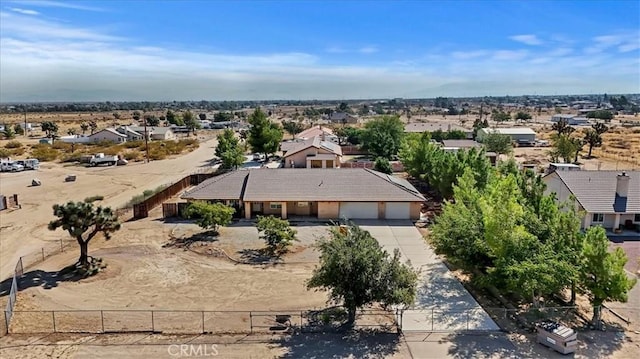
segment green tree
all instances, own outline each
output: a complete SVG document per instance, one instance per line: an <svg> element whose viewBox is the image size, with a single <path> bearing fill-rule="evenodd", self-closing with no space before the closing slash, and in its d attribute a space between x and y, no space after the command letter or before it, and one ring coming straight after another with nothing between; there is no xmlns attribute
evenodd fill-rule
<svg viewBox="0 0 640 359"><path fill-rule="evenodd" d="M216 146L215 155L221 159L223 169L233 169L238 167L244 162L245 158L238 139L231 129L225 129L222 133L217 136L218 145Z"/></svg>
<svg viewBox="0 0 640 359"><path fill-rule="evenodd" d="M269 120L264 112L259 108L257 108L249 117L248 121L250 125L248 140L253 152L265 154L265 158L268 158L270 153L275 153L278 149L283 137L283 132L281 128Z"/></svg>
<svg viewBox="0 0 640 359"><path fill-rule="evenodd" d="M373 169L376 171L381 172L387 174L392 174L393 172L392 167L388 159L382 157L378 157L375 161Z"/></svg>
<svg viewBox="0 0 640 359"><path fill-rule="evenodd" d="M233 113L229 112L219 112L214 115L214 122L221 122L232 121L234 117Z"/></svg>
<svg viewBox="0 0 640 359"><path fill-rule="evenodd" d="M119 113L115 112L112 114L115 120L119 120L121 117L121 115Z"/></svg>
<svg viewBox="0 0 640 359"><path fill-rule="evenodd" d="M15 138L15 132L13 129L10 125L5 125L5 127L2 133L2 134L5 139L11 139Z"/></svg>
<svg viewBox="0 0 640 359"><path fill-rule="evenodd" d="M556 135L558 134L552 136L553 142L553 147L550 153L552 162L558 162L561 157L565 163L571 163L576 153L579 149L577 148L576 144L569 135Z"/></svg>
<svg viewBox="0 0 640 359"><path fill-rule="evenodd" d="M41 123L41 127L43 131L45 131L47 137L49 138L53 138L56 136L59 129L57 124L51 121L45 121Z"/></svg>
<svg viewBox="0 0 640 359"><path fill-rule="evenodd" d="M196 118L192 112L190 111L185 111L187 112L183 113L182 119L184 123L184 124L195 135L195 131L200 128L200 124L197 122Z"/></svg>
<svg viewBox="0 0 640 359"><path fill-rule="evenodd" d="M626 254L620 247L611 252L608 250L609 242L604 228L597 226L589 228L586 232L581 255L580 272L580 290L588 296L593 307L593 325L599 328L601 324L601 306L606 301L615 301L626 302L628 298L628 293L635 285L637 280L628 278L624 268L627 261Z"/></svg>
<svg viewBox="0 0 640 359"><path fill-rule="evenodd" d="M25 133L25 131L20 124L16 124L13 128L14 132L18 135L24 135Z"/></svg>
<svg viewBox="0 0 640 359"><path fill-rule="evenodd" d="M293 242L298 240L296 237L297 231L292 228L291 227L288 220L282 219L272 216L258 216L256 227L261 234L260 236L265 242L267 246L267 251L272 255L279 256L286 253Z"/></svg>
<svg viewBox="0 0 640 359"><path fill-rule="evenodd" d="M231 222L235 209L220 203L210 203L203 201L194 201L185 210L184 215L188 218L195 218L198 225L205 230L210 230L217 235L219 227L227 225Z"/></svg>
<svg viewBox="0 0 640 359"><path fill-rule="evenodd" d="M398 116L382 116L382 117L366 123L364 129L361 133L362 147L375 157L381 157L390 159L398 153L404 134L404 126Z"/></svg>
<svg viewBox="0 0 640 359"><path fill-rule="evenodd" d="M207 120L207 114L205 113L200 113L198 116L201 121L203 121Z"/></svg>
<svg viewBox="0 0 640 359"><path fill-rule="evenodd" d="M183 119L172 111L171 110L167 110L166 116L166 120L169 124L178 126L182 126L185 124L184 123Z"/></svg>
<svg viewBox="0 0 640 359"><path fill-rule="evenodd" d="M300 122L296 121L283 121L282 124L284 130L288 133L294 138L295 138L296 134L302 132L305 128L304 124Z"/></svg>
<svg viewBox="0 0 640 359"><path fill-rule="evenodd" d="M80 202L71 201L61 205L57 204L53 206L53 213L58 219L51 221L48 225L48 229L54 231L60 227L67 231L78 243L80 247L80 256L77 263L85 269L90 265L88 253L88 244L97 234L102 233L106 239L110 239L112 233L120 229L121 225L118 221L117 215L113 212L111 208L99 206L95 207L90 201Z"/></svg>
<svg viewBox="0 0 640 359"><path fill-rule="evenodd" d="M135 121L139 121L141 117L141 115L139 111L135 111L132 113L132 117Z"/></svg>
<svg viewBox="0 0 640 359"><path fill-rule="evenodd" d="M525 121L532 119L532 117L529 113L521 111L518 111L514 116L513 118L516 120Z"/></svg>
<svg viewBox="0 0 640 359"><path fill-rule="evenodd" d="M80 127L82 132L83 137L88 129L89 131L89 124L85 123L87 122L82 122L84 123L81 123Z"/></svg>
<svg viewBox="0 0 640 359"><path fill-rule="evenodd" d="M510 121L511 117L509 113L498 110L493 110L491 116L491 120L498 122Z"/></svg>
<svg viewBox="0 0 640 359"><path fill-rule="evenodd" d="M594 118L598 119L609 120L613 119L614 116L612 112L607 110L595 110L597 111L592 111L587 113L586 116L588 118Z"/></svg>
<svg viewBox="0 0 640 359"><path fill-rule="evenodd" d="M567 135L567 136L571 134L576 129L568 125L568 121L565 119L560 119L560 120L552 125L552 130L556 131L558 136Z"/></svg>
<svg viewBox="0 0 640 359"><path fill-rule="evenodd" d="M147 126L159 126L160 124L160 120L157 116L153 115L147 115L144 117Z"/></svg>
<svg viewBox="0 0 640 359"><path fill-rule="evenodd" d="M312 276L306 284L309 289L329 291L330 298L333 302L344 305L348 314L347 326L351 327L355 323L357 309L373 303L381 303L385 306L400 305L409 306L415 301L417 282L417 273L411 268L409 263L405 264L400 261L400 252L396 249L391 257L380 246L376 239L368 232L355 225L349 225L347 229L336 227L331 228L329 238L322 238L318 243L320 254L320 264L314 270Z"/></svg>
<svg viewBox="0 0 640 359"><path fill-rule="evenodd" d="M96 121L90 121L89 124L90 129L90 133L91 135L94 134L98 127Z"/></svg>
<svg viewBox="0 0 640 359"><path fill-rule="evenodd" d="M67 134L71 136L75 136L77 131L75 128L70 128L67 130Z"/></svg>
<svg viewBox="0 0 640 359"><path fill-rule="evenodd" d="M492 132L483 137L482 143L484 144L486 151L490 152L494 152L498 154L506 154L512 152L512 140L510 136L502 134L496 132Z"/></svg>

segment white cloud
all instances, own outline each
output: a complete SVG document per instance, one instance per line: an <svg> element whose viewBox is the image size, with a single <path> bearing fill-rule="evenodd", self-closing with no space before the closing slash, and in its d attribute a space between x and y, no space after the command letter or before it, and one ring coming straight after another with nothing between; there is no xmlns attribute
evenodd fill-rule
<svg viewBox="0 0 640 359"><path fill-rule="evenodd" d="M404 54L397 54L385 64L377 60L377 66L349 60L340 65L328 65L326 61L336 62L331 53L360 54L365 47L332 47L319 54L293 52L249 54L177 50L168 46L154 46L114 35L103 28L88 28L12 13L0 12L0 91L3 101L181 100L188 99L236 100L241 99L298 99L466 96L543 93L583 93L593 90L593 83L599 83L597 90L613 93L632 92L640 86L638 73L639 59L622 56L608 57L603 54L588 56L572 52L571 48L517 50L495 49L481 49L447 52L439 50L409 58ZM354 57L360 59L377 58L372 55Z"/></svg>
<svg viewBox="0 0 640 359"><path fill-rule="evenodd" d="M76 10L91 11L98 12L105 11L105 9L84 4L79 1L68 2L47 0L12 0L13 3L28 5L36 7L61 8L71 9Z"/></svg>
<svg viewBox="0 0 640 359"><path fill-rule="evenodd" d="M525 34L521 35L517 35L511 36L508 38L514 41L522 43L527 45L534 46L543 44L543 42L539 39L538 39L536 35L530 34Z"/></svg>
<svg viewBox="0 0 640 359"><path fill-rule="evenodd" d="M621 53L633 51L640 48L640 33L632 31L633 32L627 32L598 36L593 38L593 44L585 48L584 51L587 54L595 54L605 52L605 51L615 47Z"/></svg>
<svg viewBox="0 0 640 359"><path fill-rule="evenodd" d="M34 10L18 8L10 8L11 11L22 14L27 15L35 16L40 15L40 13Z"/></svg>

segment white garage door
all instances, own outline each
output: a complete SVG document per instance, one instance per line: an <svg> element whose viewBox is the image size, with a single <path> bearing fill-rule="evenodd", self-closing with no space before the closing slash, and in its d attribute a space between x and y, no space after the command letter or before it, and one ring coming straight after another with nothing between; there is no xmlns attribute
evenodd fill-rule
<svg viewBox="0 0 640 359"><path fill-rule="evenodd" d="M340 218L355 219L378 219L378 202L341 202L339 212Z"/></svg>
<svg viewBox="0 0 640 359"><path fill-rule="evenodd" d="M387 202L385 210L385 219L410 219L410 203L394 202Z"/></svg>

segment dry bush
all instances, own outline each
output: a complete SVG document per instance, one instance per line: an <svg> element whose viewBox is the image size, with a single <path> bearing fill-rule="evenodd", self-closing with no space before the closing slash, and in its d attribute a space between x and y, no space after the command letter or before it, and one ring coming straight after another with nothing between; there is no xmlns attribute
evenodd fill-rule
<svg viewBox="0 0 640 359"><path fill-rule="evenodd" d="M40 144L33 146L31 156L37 159L42 162L51 161L56 160L59 154L58 150L54 148L50 145L44 144Z"/></svg>
<svg viewBox="0 0 640 359"><path fill-rule="evenodd" d="M13 156L20 156L24 154L25 153L25 149L22 147L18 148L15 148L9 151L12 157Z"/></svg>
<svg viewBox="0 0 640 359"><path fill-rule="evenodd" d="M81 158L81 157L85 154L79 151L77 151L73 153L68 153L63 155L61 159L62 162L80 162Z"/></svg>
<svg viewBox="0 0 640 359"><path fill-rule="evenodd" d="M142 155L139 150L130 150L132 151L125 152L123 156L127 161L137 161L141 159Z"/></svg>
<svg viewBox="0 0 640 359"><path fill-rule="evenodd" d="M129 142L125 142L123 145L124 148L131 149L140 147L144 148L145 146L144 142L142 141L127 141Z"/></svg>
<svg viewBox="0 0 640 359"><path fill-rule="evenodd" d="M21 148L23 147L22 143L18 141L13 140L6 143L4 147L8 149L14 149Z"/></svg>
<svg viewBox="0 0 640 359"><path fill-rule="evenodd" d="M8 150L4 148L0 148L0 158L6 158L11 157L11 152Z"/></svg>

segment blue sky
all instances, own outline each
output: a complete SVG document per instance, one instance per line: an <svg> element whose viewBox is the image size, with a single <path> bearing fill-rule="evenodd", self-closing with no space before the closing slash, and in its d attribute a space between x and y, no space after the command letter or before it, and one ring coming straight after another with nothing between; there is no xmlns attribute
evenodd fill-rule
<svg viewBox="0 0 640 359"><path fill-rule="evenodd" d="M274 99L327 99L541 94L618 93L640 92L640 1L232 1L25 1L0 0L0 101L209 100Z"/></svg>

